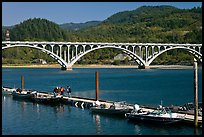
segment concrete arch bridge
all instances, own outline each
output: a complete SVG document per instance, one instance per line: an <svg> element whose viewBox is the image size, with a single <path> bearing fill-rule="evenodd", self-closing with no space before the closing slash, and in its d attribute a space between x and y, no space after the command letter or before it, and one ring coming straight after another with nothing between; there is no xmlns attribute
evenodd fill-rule
<svg viewBox="0 0 204 137"><path fill-rule="evenodd" d="M121 50L123 52L131 57L135 60L139 66L139 68L148 68L153 61L161 54L170 50L177 49L182 49L187 51L195 57L198 61L202 62L202 44L184 44L162 43L105 43L83 42L40 42L20 41L3 41L2 44L2 50L9 48L16 47L28 47L38 49L44 52L56 60L57 60L60 65L61 65L63 70L67 70L72 69L73 64L77 61L82 57L88 53L99 49L108 48L112 48Z"/></svg>

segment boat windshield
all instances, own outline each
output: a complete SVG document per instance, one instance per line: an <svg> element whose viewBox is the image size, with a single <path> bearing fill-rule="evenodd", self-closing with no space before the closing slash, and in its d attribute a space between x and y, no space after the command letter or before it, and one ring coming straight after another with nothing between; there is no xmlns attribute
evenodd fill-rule
<svg viewBox="0 0 204 137"><path fill-rule="evenodd" d="M164 107L163 107L161 108L160 108L151 112L151 114L155 115L159 115L169 113L171 113L170 109L168 109Z"/></svg>
<svg viewBox="0 0 204 137"><path fill-rule="evenodd" d="M123 108L127 108L127 105L125 101L120 101L122 102L114 102L114 108L117 109Z"/></svg>

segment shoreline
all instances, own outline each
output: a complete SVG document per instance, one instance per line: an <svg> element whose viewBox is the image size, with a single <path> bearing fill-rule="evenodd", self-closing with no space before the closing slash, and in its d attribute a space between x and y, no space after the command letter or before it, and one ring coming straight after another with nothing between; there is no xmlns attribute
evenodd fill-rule
<svg viewBox="0 0 204 137"><path fill-rule="evenodd" d="M102 65L96 64L93 64L89 65L74 65L73 68L138 68L138 66L136 65ZM40 64L41 65L2 65L2 68L60 68L62 67L58 64L48 64L44 65ZM193 66L177 65L150 65L150 69L192 69L193 67ZM199 68L202 68L200 65Z"/></svg>

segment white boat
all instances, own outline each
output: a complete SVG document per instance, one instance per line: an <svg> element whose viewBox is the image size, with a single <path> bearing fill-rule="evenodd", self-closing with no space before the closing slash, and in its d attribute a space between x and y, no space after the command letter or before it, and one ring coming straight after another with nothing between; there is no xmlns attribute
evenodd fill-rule
<svg viewBox="0 0 204 137"><path fill-rule="evenodd" d="M161 106L155 110L151 112L143 112L142 109L139 108L139 105L135 105L135 109L131 112L130 113L126 113L125 116L126 117L130 120L135 121L145 121L157 123L162 124L168 124L178 122L182 120L184 120L185 116L181 116L183 117L177 115L177 113L173 113L168 109L164 107Z"/></svg>
<svg viewBox="0 0 204 137"><path fill-rule="evenodd" d="M2 95L11 95L12 93L12 92L17 90L17 88L3 87L2 88Z"/></svg>
<svg viewBox="0 0 204 137"><path fill-rule="evenodd" d="M125 102L114 102L112 105L108 106L107 106L103 104L94 106L89 109L93 112L99 113L114 114L125 115L125 113L127 113L131 111L131 110Z"/></svg>
<svg viewBox="0 0 204 137"><path fill-rule="evenodd" d="M28 90L23 90L22 92L22 90L18 88L17 90L12 92L13 98L18 99L29 99L33 98L35 93L36 93L36 91Z"/></svg>
<svg viewBox="0 0 204 137"><path fill-rule="evenodd" d="M34 94L34 98L33 96L32 100L37 103L50 104L57 104L62 102L62 100L63 96L61 95L55 95L50 93L42 92L37 92Z"/></svg>

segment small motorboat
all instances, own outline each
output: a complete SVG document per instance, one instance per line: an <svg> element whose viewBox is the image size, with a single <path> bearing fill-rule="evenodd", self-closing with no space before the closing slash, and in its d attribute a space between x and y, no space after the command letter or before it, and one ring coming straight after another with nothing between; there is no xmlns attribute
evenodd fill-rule
<svg viewBox="0 0 204 137"><path fill-rule="evenodd" d="M13 91L16 91L17 89L17 88L3 87L2 88L2 95L12 95Z"/></svg>
<svg viewBox="0 0 204 137"><path fill-rule="evenodd" d="M112 114L117 114L125 116L125 113L131 112L132 108L131 110L125 102L115 102L111 105L109 106L104 105L106 104L102 104L98 105L100 104L96 102L96 103L97 104L89 109L93 112L99 113Z"/></svg>
<svg viewBox="0 0 204 137"><path fill-rule="evenodd" d="M63 96L59 94L58 95L49 93L41 92L37 92L34 94L34 98L33 96L32 100L37 103L50 104L57 104L62 102L62 100Z"/></svg>
<svg viewBox="0 0 204 137"><path fill-rule="evenodd" d="M33 98L35 93L36 93L36 91L30 90L22 90L20 88L16 89L16 90L12 92L13 98L18 99L29 99Z"/></svg>
<svg viewBox="0 0 204 137"><path fill-rule="evenodd" d="M139 108L139 105L136 104L134 108L130 113L126 113L125 116L126 117L130 120L135 121L144 121L157 123L162 124L168 124L178 122L184 120L185 116L186 115L182 116L178 116L177 113L173 113L170 111L171 110L160 105L160 107L155 110L151 112L147 111L149 112L143 112L142 109Z"/></svg>
<svg viewBox="0 0 204 137"><path fill-rule="evenodd" d="M178 110L176 111L180 112L184 112L188 114L192 114L193 116L194 112L194 108L195 110L194 105L195 107L194 103L190 102L188 103L187 103L182 106L178 107ZM198 102L198 115L201 116L202 116L202 102Z"/></svg>

